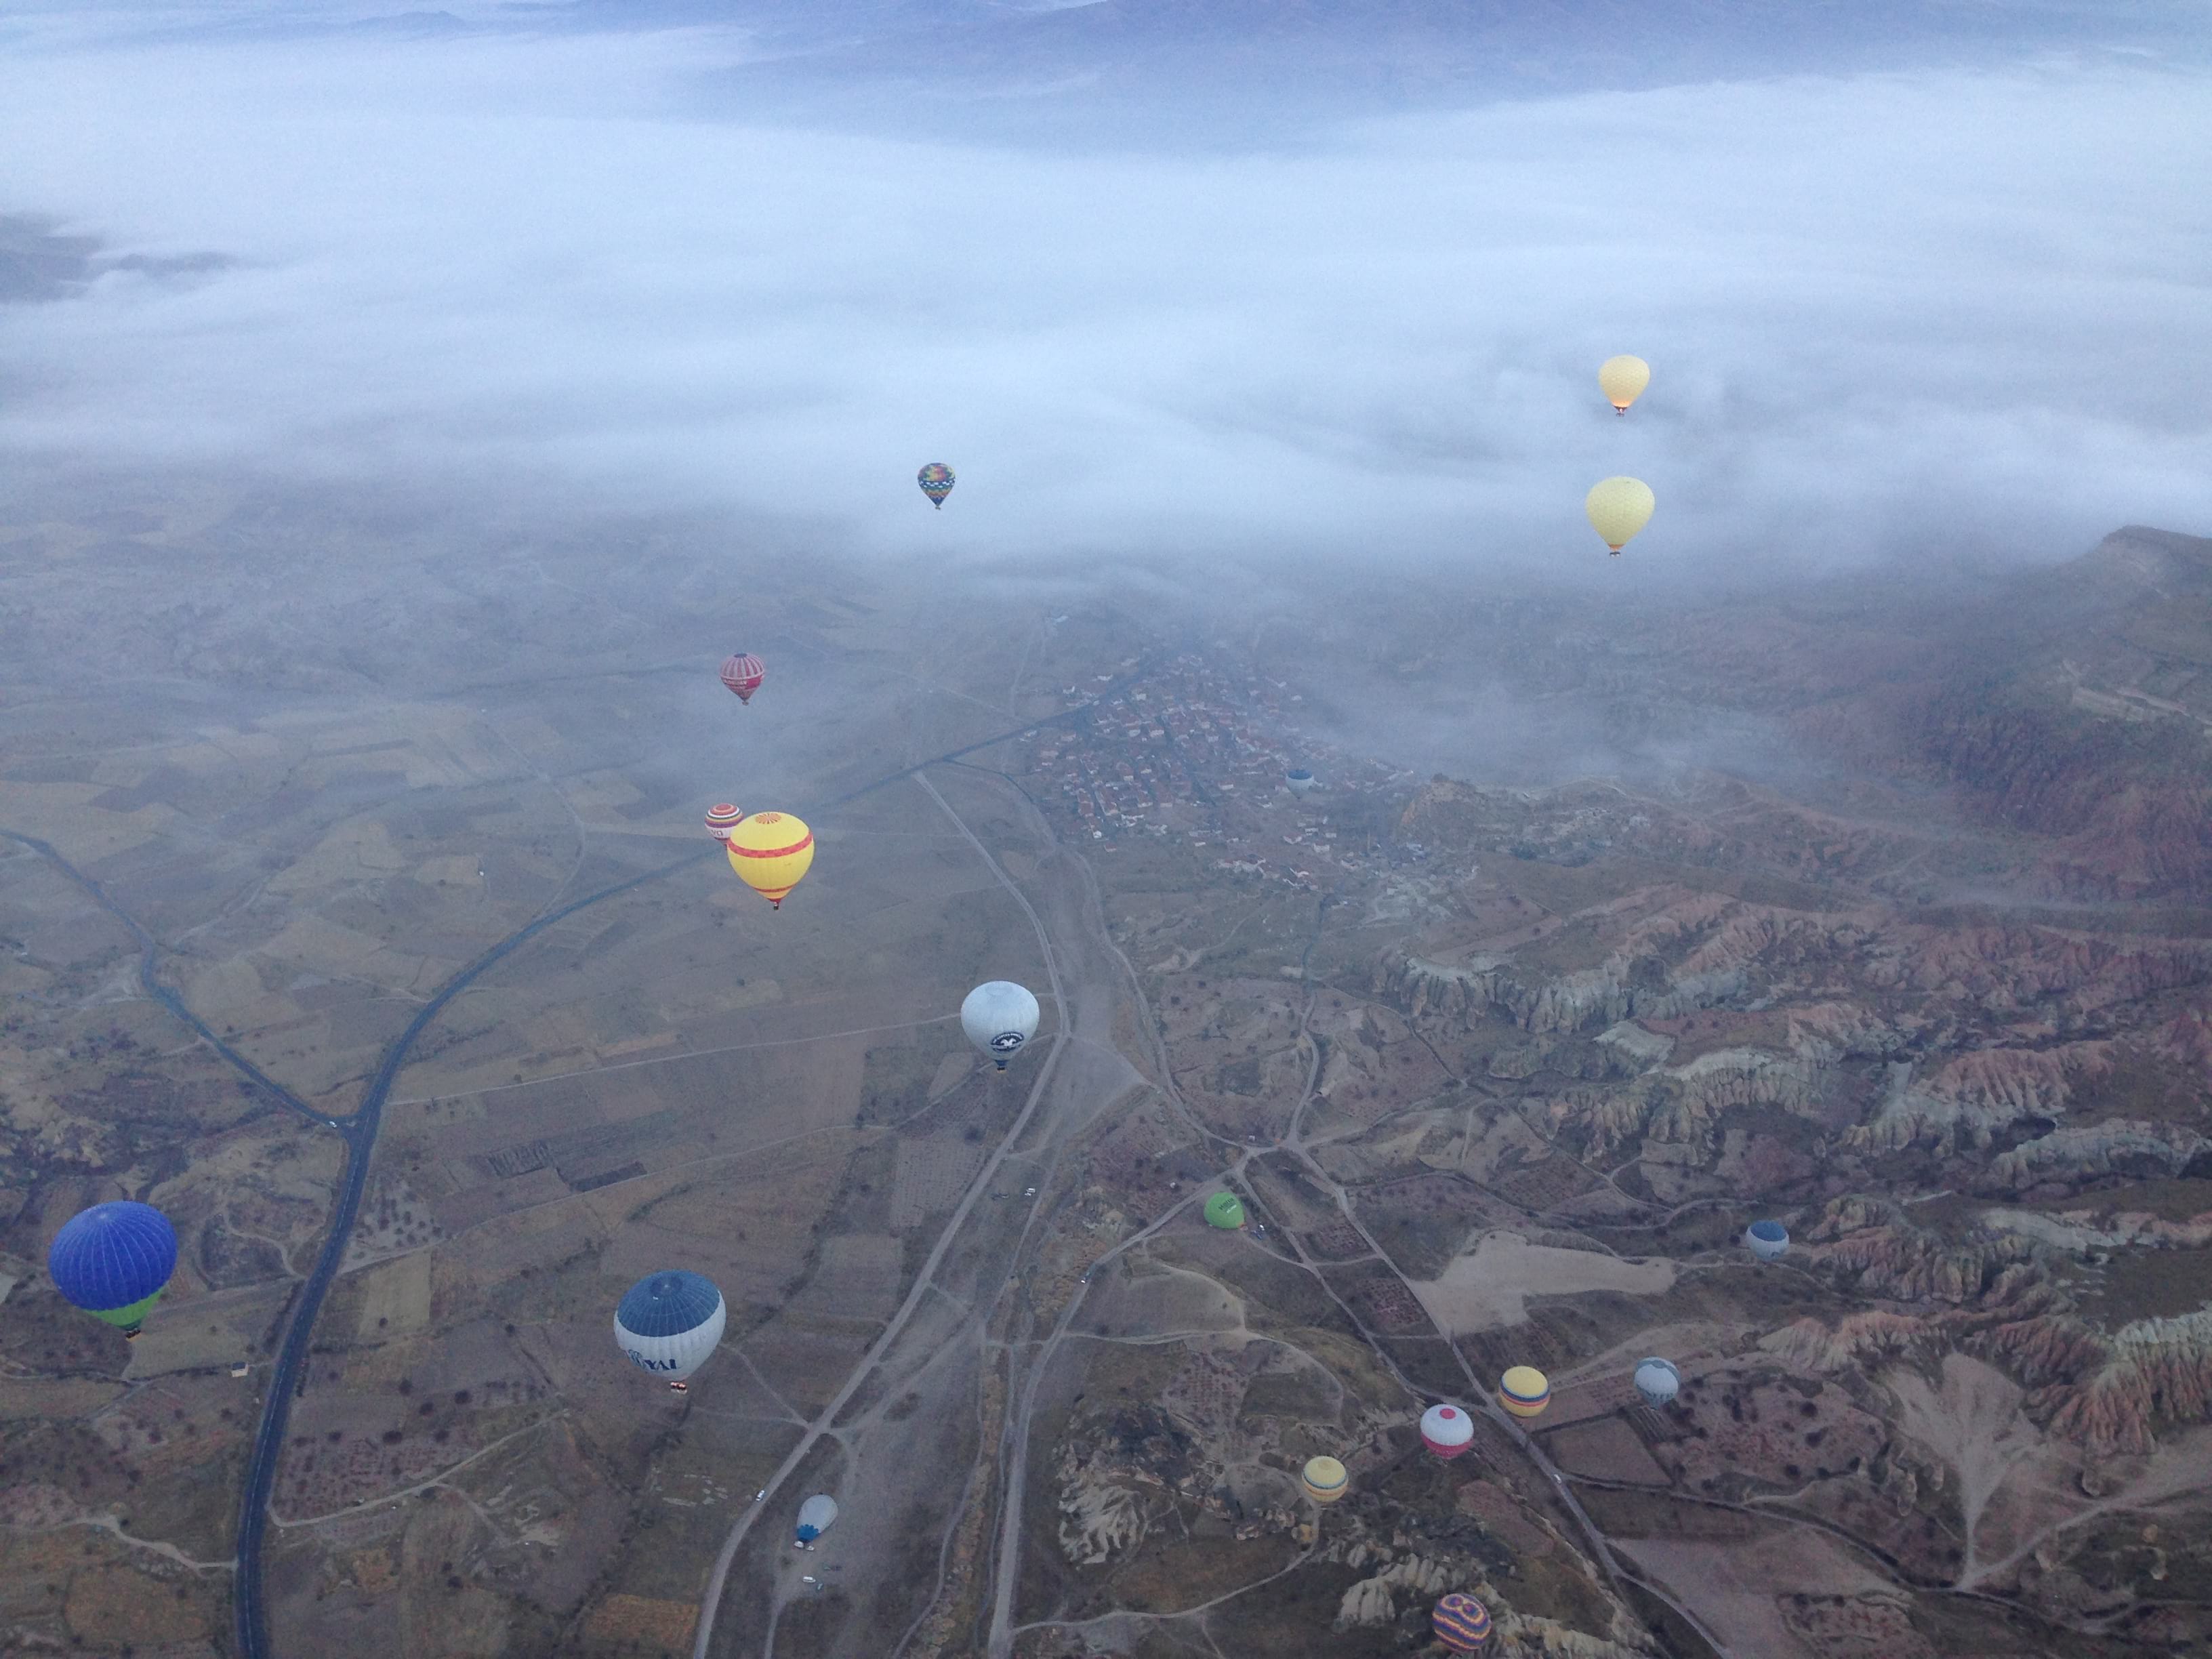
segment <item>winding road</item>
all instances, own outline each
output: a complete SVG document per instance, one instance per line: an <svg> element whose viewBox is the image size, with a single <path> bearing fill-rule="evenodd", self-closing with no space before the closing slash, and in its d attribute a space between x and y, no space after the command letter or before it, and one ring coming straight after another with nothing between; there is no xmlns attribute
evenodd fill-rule
<svg viewBox="0 0 2212 1659"><path fill-rule="evenodd" d="M38 854L126 927L142 949L137 977L142 989L204 1041L233 1067L272 1099L316 1126L337 1133L347 1145L347 1167L323 1247L296 1299L268 1385L240 1505L233 1625L241 1659L270 1659L273 1653L264 1595L262 1554L276 1474L289 1427L290 1404L304 1389L304 1372L317 1317L343 1260L367 1185L384 1104L418 1040L456 997L540 933L573 915L718 857L721 848L712 845L548 909L465 965L441 985L386 1051L357 1110L343 1118L317 1110L270 1077L188 1007L178 992L158 978L161 944L102 885L43 839L0 826L0 836ZM1146 678L1154 665L1149 657L1128 672L1106 684L1082 704L899 768L842 794L803 806L800 816L812 818L933 766L1086 716L1091 707Z"/></svg>

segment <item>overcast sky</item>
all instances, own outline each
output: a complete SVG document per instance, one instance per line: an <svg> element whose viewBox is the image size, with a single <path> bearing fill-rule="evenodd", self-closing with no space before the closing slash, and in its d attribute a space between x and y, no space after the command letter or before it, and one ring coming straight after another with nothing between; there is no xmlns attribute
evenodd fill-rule
<svg viewBox="0 0 2212 1659"><path fill-rule="evenodd" d="M702 91L761 50L743 31L692 23L627 32L237 28L277 8L189 7L151 30L145 6L17 13L0 51L0 213L44 215L104 243L102 273L58 299L0 304L0 464L23 472L82 459L250 465L300 478L347 476L797 520L859 553L904 559L945 547L986 563L1310 554L1604 567L1581 498L1614 471L1650 481L1659 511L1630 557L1700 566L1872 563L1941 548L2039 562L2070 556L2124 521L2212 533L2212 425L2203 400L2212 327L2212 75L2153 50L1994 52L1985 63L1607 91L1318 122L1296 141L1194 148L915 137L823 120L748 125L742 102ZM1652 388L1625 422L1597 394L1595 365L1617 350L1651 361ZM961 481L941 517L923 505L912 476L928 459L951 462ZM212 252L236 264L173 271L161 258Z"/></svg>

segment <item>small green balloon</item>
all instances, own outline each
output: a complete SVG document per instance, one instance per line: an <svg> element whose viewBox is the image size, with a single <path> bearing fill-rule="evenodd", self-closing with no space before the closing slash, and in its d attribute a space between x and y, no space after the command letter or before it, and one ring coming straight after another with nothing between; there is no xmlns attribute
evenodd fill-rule
<svg viewBox="0 0 2212 1659"><path fill-rule="evenodd" d="M1240 1228L1244 1224L1245 1216L1243 1207L1239 1199L1233 1194L1224 1191L1214 1194L1206 1202L1204 1211L1205 1222L1214 1227L1230 1230Z"/></svg>

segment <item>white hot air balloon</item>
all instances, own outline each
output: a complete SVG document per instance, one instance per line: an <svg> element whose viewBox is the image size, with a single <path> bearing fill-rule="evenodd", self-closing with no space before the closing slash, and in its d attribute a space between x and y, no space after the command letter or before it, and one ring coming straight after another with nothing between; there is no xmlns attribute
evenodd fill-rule
<svg viewBox="0 0 2212 1659"><path fill-rule="evenodd" d="M975 987L963 1000L960 1012L963 1030L971 1042L992 1058L999 1069L1005 1070L1010 1059L1035 1035L1042 1013L1036 996L1024 988L1011 981L994 981Z"/></svg>
<svg viewBox="0 0 2212 1659"><path fill-rule="evenodd" d="M1428 1450L1439 1459L1447 1460L1457 1457L1469 1449L1474 1432L1472 1420L1464 1410L1447 1402L1430 1407L1420 1419L1420 1435Z"/></svg>
<svg viewBox="0 0 2212 1659"><path fill-rule="evenodd" d="M687 1392L687 1379L702 1365L720 1341L726 1322L726 1307L718 1287L699 1273L671 1269L649 1275L633 1286L619 1303L613 1326L617 1345L635 1366L667 1380L674 1392Z"/></svg>
<svg viewBox="0 0 2212 1659"><path fill-rule="evenodd" d="M1679 1371L1672 1361L1655 1357L1641 1360L1633 1374L1634 1385L1646 1404L1656 1408L1671 1402L1679 1393L1680 1385Z"/></svg>
<svg viewBox="0 0 2212 1659"><path fill-rule="evenodd" d="M1787 1229L1779 1221L1763 1219L1751 1224L1744 1236L1744 1243L1760 1262L1771 1262L1780 1259L1789 1249L1790 1237Z"/></svg>
<svg viewBox="0 0 2212 1659"><path fill-rule="evenodd" d="M796 1540L801 1547L809 1547L835 1522L838 1511L836 1501L826 1494L816 1494L805 1500L799 1509L796 1530Z"/></svg>

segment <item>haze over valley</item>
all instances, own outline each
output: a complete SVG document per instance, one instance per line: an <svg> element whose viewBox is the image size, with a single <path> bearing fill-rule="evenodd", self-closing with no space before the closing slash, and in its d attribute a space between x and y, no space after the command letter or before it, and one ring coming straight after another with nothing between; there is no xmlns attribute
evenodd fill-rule
<svg viewBox="0 0 2212 1659"><path fill-rule="evenodd" d="M1464 1595L1511 1659L2146 1659L2212 1644L2212 434L2186 367L2210 351L2202 6L1879 7L1882 32L1765 6L1178 8L1174 6L44 7L0 30L0 1653L1033 1658L1441 1654ZM64 1224L128 1201L174 1226L175 1273L132 1339L70 1294ZM609 1331L631 1287L678 1269L711 1280L726 1324L678 1393ZM810 825L814 863L773 909L702 820L717 802ZM962 1000L995 980L1036 994L1035 1033L978 1054ZM1656 507L1615 557L1582 509L1607 475L1648 480ZM1616 416L1596 366L1620 351L1650 361L1650 388ZM1438 1401L1470 1419L1463 1453L1423 1438ZM743 703L716 677L732 652L763 665ZM957 473L940 510L914 487L929 460Z"/></svg>

